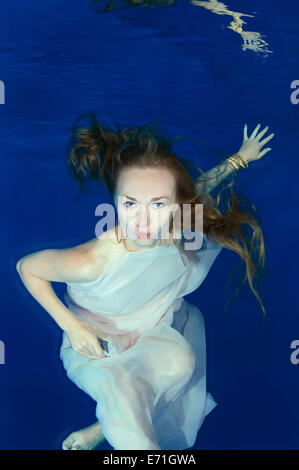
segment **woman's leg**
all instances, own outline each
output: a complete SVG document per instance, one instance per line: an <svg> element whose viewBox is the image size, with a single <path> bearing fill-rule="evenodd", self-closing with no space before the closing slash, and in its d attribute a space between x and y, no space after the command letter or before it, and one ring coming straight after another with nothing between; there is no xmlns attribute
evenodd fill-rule
<svg viewBox="0 0 299 470"><path fill-rule="evenodd" d="M183 390L193 373L195 365L195 356L191 347L183 337L174 329L164 324L151 329L147 335L143 335L132 348L112 357L93 360L78 358L73 350L68 351L65 364L69 366L68 376L83 390L97 401L96 414L104 436L115 450L143 449L148 450L160 449L156 431L153 425L153 415L157 403L163 394L161 402L175 399Z"/></svg>
<svg viewBox="0 0 299 470"><path fill-rule="evenodd" d="M105 439L100 426L98 421L85 428L73 432L63 441L62 446L63 450L95 450Z"/></svg>
<svg viewBox="0 0 299 470"><path fill-rule="evenodd" d="M106 439L115 450L135 450L139 449L146 450L151 450L160 449L157 440L156 432L152 423L155 396L151 385L146 381L137 376L129 374L123 367L119 367L110 375L109 382L104 382L100 383L101 391L96 408L96 414Z"/></svg>

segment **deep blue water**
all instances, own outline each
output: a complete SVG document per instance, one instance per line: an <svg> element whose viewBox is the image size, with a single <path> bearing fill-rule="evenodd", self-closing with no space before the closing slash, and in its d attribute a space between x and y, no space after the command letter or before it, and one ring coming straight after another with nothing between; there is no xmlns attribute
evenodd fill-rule
<svg viewBox="0 0 299 470"><path fill-rule="evenodd" d="M223 250L202 286L187 298L202 310L206 321L208 387L220 405L206 418L193 449L298 449L299 410L298 406L299 364L292 364L290 343L299 337L299 309L297 281L298 199L298 145L299 105L291 102L291 82L298 79L298 43L299 10L294 1L288 11L280 1L227 0L227 8L255 16L244 18L243 30L260 32L269 52L242 50L242 36L227 27L232 17L215 14L203 7L180 0L164 8L141 8L120 0L112 12L96 13L90 6L90 1L66 1L22 2L13 0L1 6L0 27L0 79L5 85L5 103L0 105L2 222L1 235L1 277L2 295L0 338L5 343L5 364L0 364L1 398L0 449L60 449L62 440L72 431L95 422L95 402L68 380L59 357L61 330L47 313L24 288L15 270L16 260L28 253L42 249L72 246L94 237L95 205L102 201L111 202L106 192L76 200L78 189L68 176L65 164L65 151L70 127L78 116L88 109L94 109L99 120L113 126L117 120L121 125L140 125L156 119L166 136L182 135L173 147L178 156L192 160L206 171L240 148L245 122L250 134L259 122L276 135L268 145L273 149L260 160L251 163L248 170L238 174L239 189L258 206L266 245L267 265L260 292L267 312L267 322L263 327L261 310L248 285L244 286L236 300L224 313L225 304L237 286L238 276L234 277L229 293L225 290L228 276L239 263L239 257L231 251ZM54 283L55 292L62 299L64 284ZM107 441L101 448L111 449Z"/></svg>

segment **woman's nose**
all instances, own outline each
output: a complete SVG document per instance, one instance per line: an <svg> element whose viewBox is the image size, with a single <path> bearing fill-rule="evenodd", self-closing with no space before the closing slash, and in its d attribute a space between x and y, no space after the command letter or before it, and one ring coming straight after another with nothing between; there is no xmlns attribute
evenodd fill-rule
<svg viewBox="0 0 299 470"><path fill-rule="evenodd" d="M140 229L145 228L146 228L149 226L150 220L149 212L146 206L144 206L140 208L137 218L137 220Z"/></svg>

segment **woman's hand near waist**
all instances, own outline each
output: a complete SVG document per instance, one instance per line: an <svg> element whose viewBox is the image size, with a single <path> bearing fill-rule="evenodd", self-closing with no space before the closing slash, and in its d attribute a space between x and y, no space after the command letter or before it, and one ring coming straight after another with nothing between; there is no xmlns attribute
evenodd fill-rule
<svg viewBox="0 0 299 470"><path fill-rule="evenodd" d="M103 338L108 335L101 333L97 327L89 322L82 320L78 318L74 318L65 330L70 340L72 346L75 351L87 357L96 358L100 357L105 358L106 354L99 343L98 338Z"/></svg>

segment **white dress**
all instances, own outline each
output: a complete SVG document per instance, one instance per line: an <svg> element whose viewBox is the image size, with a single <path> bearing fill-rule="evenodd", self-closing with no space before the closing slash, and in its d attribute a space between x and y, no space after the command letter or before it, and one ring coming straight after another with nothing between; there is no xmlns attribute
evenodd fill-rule
<svg viewBox="0 0 299 470"><path fill-rule="evenodd" d="M68 307L75 315L98 326L100 331L108 335L101 344L107 351L107 357L91 359L73 350L67 332L63 332L60 356L69 379L96 401L96 415L106 439L115 450L144 449L187 449L194 445L198 431L206 416L217 404L213 397L206 389L206 347L204 319L199 309L185 300L183 296L192 292L201 285L222 247L214 241L208 241L204 234L202 247L198 250L184 250L183 240L180 247L173 245L123 253L111 260L98 280L87 283L67 283L64 299Z"/></svg>

